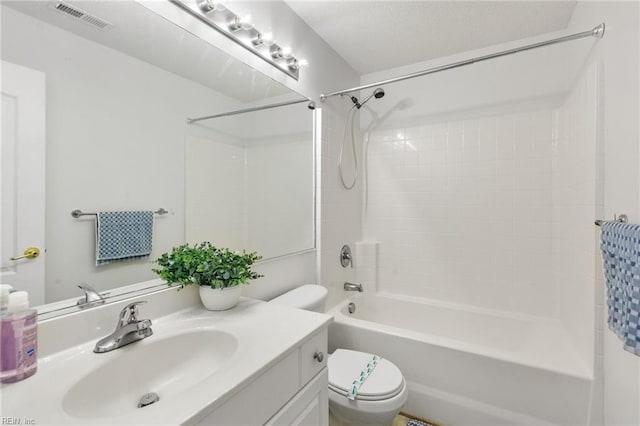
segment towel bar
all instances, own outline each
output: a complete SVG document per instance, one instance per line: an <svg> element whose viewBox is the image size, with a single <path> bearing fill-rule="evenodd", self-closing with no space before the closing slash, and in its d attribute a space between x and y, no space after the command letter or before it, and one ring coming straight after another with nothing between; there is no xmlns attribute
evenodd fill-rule
<svg viewBox="0 0 640 426"><path fill-rule="evenodd" d="M92 213L82 212L81 210L77 209L71 212L72 217L77 218L82 217L80 216L92 215L96 216L98 214L96 213ZM154 211L155 214L162 215L169 213L169 211L168 211L163 208L159 208L158 210Z"/></svg>
<svg viewBox="0 0 640 426"><path fill-rule="evenodd" d="M626 214L621 214L617 217L614 213L614 219L613 221L622 223L626 223L628 222L628 218ZM601 226L608 221L599 219L595 221L595 225L597 226Z"/></svg>

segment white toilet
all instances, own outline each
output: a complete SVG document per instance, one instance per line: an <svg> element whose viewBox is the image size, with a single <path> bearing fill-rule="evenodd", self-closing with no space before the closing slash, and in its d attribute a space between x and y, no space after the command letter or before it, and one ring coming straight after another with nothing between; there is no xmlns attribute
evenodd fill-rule
<svg viewBox="0 0 640 426"><path fill-rule="evenodd" d="M374 356L368 353L343 349L337 349L328 357L329 395L329 405L331 413L342 423L363 425L368 424L389 425L407 400L408 396L408 390L402 373L394 364L383 358L378 363L356 394L355 399L351 400L347 396L354 380ZM328 290L320 285L307 284L290 291L272 300L271 302L301 309L323 312Z"/></svg>

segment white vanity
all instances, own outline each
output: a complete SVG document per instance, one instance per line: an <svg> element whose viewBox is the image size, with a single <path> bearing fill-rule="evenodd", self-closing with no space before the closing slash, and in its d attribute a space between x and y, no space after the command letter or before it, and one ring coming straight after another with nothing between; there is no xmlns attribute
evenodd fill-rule
<svg viewBox="0 0 640 426"><path fill-rule="evenodd" d="M328 424L327 373L327 328L331 316L284 307L251 299L243 299L239 305L229 311L211 312L201 307L195 287L178 291L170 289L142 297L149 302L140 307L140 317L152 320L153 336L106 353L97 354L93 352L96 341L113 331L120 310L131 300L116 303L44 321L39 324L39 350L38 373L22 382L2 386L2 416L43 424L210 424L240 425ZM138 409L139 400L150 392L160 396L157 402Z"/></svg>

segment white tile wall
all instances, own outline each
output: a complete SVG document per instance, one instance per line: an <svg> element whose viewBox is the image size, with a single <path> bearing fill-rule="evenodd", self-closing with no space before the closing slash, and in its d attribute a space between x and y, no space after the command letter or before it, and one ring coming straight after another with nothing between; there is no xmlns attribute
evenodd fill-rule
<svg viewBox="0 0 640 426"><path fill-rule="evenodd" d="M318 281L329 288L330 292L327 307L345 296L342 286L345 281L357 281L356 268L343 268L339 261L339 253L342 246L347 243L355 253L355 242L361 240L362 224L362 168L358 182L352 190L345 190L340 183L337 165L347 112L335 106L334 108L323 108L321 118L321 137L320 158L318 182L321 189L318 218L319 236L319 260ZM352 176L353 168L350 156L345 156L345 178ZM361 143L362 139L361 135L356 134L356 143L360 167L362 167ZM351 152L348 144L344 150ZM357 121L355 127L357 133L358 125Z"/></svg>
<svg viewBox="0 0 640 426"><path fill-rule="evenodd" d="M426 125L379 130L368 133L368 196L364 227L364 238L380 241L379 283L382 290L471 305L541 315L551 315L551 204L553 124L553 110L545 109L537 111L478 117L466 120L443 121Z"/></svg>
<svg viewBox="0 0 640 426"><path fill-rule="evenodd" d="M246 173L245 206L246 211L245 246L257 251L266 258L313 248L314 240L313 219L314 215L313 183L313 154L311 134L304 134L281 136L273 140L257 140L246 146Z"/></svg>
<svg viewBox="0 0 640 426"><path fill-rule="evenodd" d="M592 365L594 361L594 328L596 299L601 307L603 302L602 295L594 298L597 246L598 233L593 224L596 214L596 182L598 177L596 168L597 138L597 87L598 81L597 64L593 64L577 81L566 101L557 111L557 137L553 149L552 245L553 249L553 299L555 317L561 320L587 365Z"/></svg>
<svg viewBox="0 0 640 426"><path fill-rule="evenodd" d="M256 251L266 259L313 248L314 238L313 222L314 208L313 192L309 189L313 186L313 145L310 133L286 135L249 141L240 139L231 142L212 132L209 138L188 136L186 146L186 188L185 193L186 215L186 238L189 243L209 241L218 246ZM222 199L226 208L218 208ZM282 238L283 233L287 233L287 238Z"/></svg>
<svg viewBox="0 0 640 426"><path fill-rule="evenodd" d="M374 130L366 135L368 166L363 239L379 241L378 270L373 275L369 264L362 275L377 281L379 290L486 308L529 314L556 320L563 326L577 353L586 366L593 366L594 378L590 416L592 424L599 424L603 410L603 288L598 249L598 233L592 222L602 211L601 173L599 167L598 68L595 64L583 72L563 101L557 107L552 104L532 110L513 106L515 112L489 115L488 110L480 110L475 118L443 120L426 124Z"/></svg>
<svg viewBox="0 0 640 426"><path fill-rule="evenodd" d="M356 282L367 286L364 290L371 292L377 291L378 285L378 255L379 243L375 241L360 241L355 243L353 254L354 260L354 266L356 270Z"/></svg>

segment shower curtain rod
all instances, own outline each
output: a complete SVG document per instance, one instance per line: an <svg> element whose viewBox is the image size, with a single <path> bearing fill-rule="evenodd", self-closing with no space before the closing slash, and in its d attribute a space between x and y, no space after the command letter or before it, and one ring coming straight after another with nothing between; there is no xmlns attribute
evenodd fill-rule
<svg viewBox="0 0 640 426"><path fill-rule="evenodd" d="M393 78L355 87L348 89L320 95L320 100L323 102L330 97L336 96L384 85L422 76L460 67L491 59L509 55L558 43L589 37L603 38L606 24L602 23L590 30L549 40L535 43L503 51L469 59L412 73L398 77Z"/></svg>
<svg viewBox="0 0 640 426"><path fill-rule="evenodd" d="M187 124L192 124L199 121L229 116L250 112L290 105L306 102L309 102L309 99L301 99L303 100L290 101L267 105L263 106L237 110L219 114L201 117L195 118L187 118Z"/></svg>

